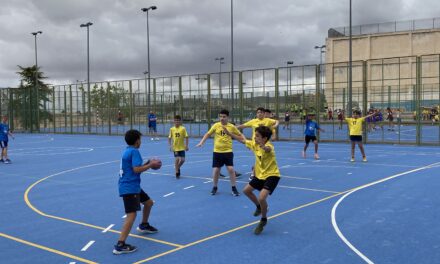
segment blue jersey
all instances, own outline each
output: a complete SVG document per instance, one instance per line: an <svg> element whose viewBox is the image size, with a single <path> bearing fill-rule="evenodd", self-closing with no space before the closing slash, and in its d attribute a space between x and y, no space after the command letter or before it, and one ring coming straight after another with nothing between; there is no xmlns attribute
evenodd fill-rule
<svg viewBox="0 0 440 264"><path fill-rule="evenodd" d="M140 193L141 189L140 185L141 179L140 177L141 173L136 173L133 171L133 167L138 167L142 165L143 161L139 150L132 146L128 146L124 152L121 160L118 186L119 184L119 195L121 196L127 194L135 194Z"/></svg>
<svg viewBox="0 0 440 264"><path fill-rule="evenodd" d="M304 134L308 136L316 136L316 130L320 128L318 124L315 121L311 120L307 120L306 124L306 128Z"/></svg>
<svg viewBox="0 0 440 264"><path fill-rule="evenodd" d="M148 118L149 125L156 125L156 120L157 118L155 114L150 114L149 113Z"/></svg>
<svg viewBox="0 0 440 264"><path fill-rule="evenodd" d="M8 141L9 129L9 125L7 124L1 123L0 126L0 141Z"/></svg>

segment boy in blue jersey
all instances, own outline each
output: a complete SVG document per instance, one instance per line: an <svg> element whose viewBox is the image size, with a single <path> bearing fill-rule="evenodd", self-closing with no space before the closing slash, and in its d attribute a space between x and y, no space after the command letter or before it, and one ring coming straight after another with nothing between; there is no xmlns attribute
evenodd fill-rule
<svg viewBox="0 0 440 264"><path fill-rule="evenodd" d="M8 158L7 149L8 151L8 146L9 136L10 136L14 139L13 135L10 131L8 123L8 118L9 117L5 116L2 118L2 122L0 125L0 146L2 150L1 151L1 157L0 162L2 162L6 164L10 164L11 162L12 161Z"/></svg>
<svg viewBox="0 0 440 264"><path fill-rule="evenodd" d="M141 188L140 184L141 180L140 177L141 173L151 168L159 166L160 162L159 160L149 160L144 164L141 156L139 150L138 150L141 144L141 133L136 130L128 130L125 135L125 140L128 145L122 156L119 177L119 194L123 199L126 217L118 242L114 247L113 254L117 255L137 251L136 247L125 243L136 217L137 211L140 211L141 207L140 204L143 203L142 222L136 229L141 233L155 233L159 231L149 224L148 220L153 203L149 196Z"/></svg>
<svg viewBox="0 0 440 264"><path fill-rule="evenodd" d="M318 143L316 135L316 131L318 130L324 132L324 130L319 127L319 126L314 119L316 115L312 114L309 114L306 119L306 126L304 134L305 134L305 144L302 153L303 158L306 158L306 151L311 140L314 143L315 147L315 152L314 157L317 161L319 159L318 150Z"/></svg>
<svg viewBox="0 0 440 264"><path fill-rule="evenodd" d="M149 134L151 137L152 135L151 140L159 140L159 138L157 136L157 118L154 112L153 111L149 111L151 112L148 115L148 120Z"/></svg>

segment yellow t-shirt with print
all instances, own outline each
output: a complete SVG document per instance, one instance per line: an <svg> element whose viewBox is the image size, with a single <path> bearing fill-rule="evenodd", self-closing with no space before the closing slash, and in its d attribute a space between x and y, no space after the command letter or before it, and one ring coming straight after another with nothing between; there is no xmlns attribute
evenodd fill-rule
<svg viewBox="0 0 440 264"><path fill-rule="evenodd" d="M256 138L255 137L255 129L260 126L266 126L270 128L271 128L276 124L276 120L268 118L265 118L261 119L255 118L243 124L244 126L248 127L252 127L252 139Z"/></svg>
<svg viewBox="0 0 440 264"><path fill-rule="evenodd" d="M228 153L233 151L232 146L232 138L226 134L223 130L223 126L221 122L217 122L212 126L208 132L208 134L215 134L214 139L214 150L212 151L219 153ZM231 123L227 123L225 126L228 131L233 134L239 135L241 134L239 130L233 125Z"/></svg>
<svg viewBox="0 0 440 264"><path fill-rule="evenodd" d="M168 137L172 139L173 143L172 142L172 147L173 151L183 151L186 149L184 141L185 138L188 138L188 135L185 127L183 126L175 127L175 126L170 128L169 135Z"/></svg>
<svg viewBox="0 0 440 264"><path fill-rule="evenodd" d="M365 117L361 117L356 119L354 118L345 118L345 119L348 124L349 128L350 136L360 136L362 135L363 127L363 122L365 121Z"/></svg>
<svg viewBox="0 0 440 264"><path fill-rule="evenodd" d="M269 152L265 152L255 141L247 140L245 142L246 147L253 151L255 155L255 163L254 167L255 171L255 175L259 180L264 180L271 176L276 176L280 177L280 174L276 159L276 157L273 145L268 141L264 146L269 146L272 150Z"/></svg>

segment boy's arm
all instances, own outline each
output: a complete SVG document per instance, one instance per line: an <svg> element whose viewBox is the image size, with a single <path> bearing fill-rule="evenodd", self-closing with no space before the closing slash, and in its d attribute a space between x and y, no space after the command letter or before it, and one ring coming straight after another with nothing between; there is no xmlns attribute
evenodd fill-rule
<svg viewBox="0 0 440 264"><path fill-rule="evenodd" d="M210 133L206 133L201 140L196 146L197 147L202 147L205 142L210 135L211 135Z"/></svg>
<svg viewBox="0 0 440 264"><path fill-rule="evenodd" d="M187 152L189 149L189 137L186 137L185 140L186 147L185 145L185 148Z"/></svg>
<svg viewBox="0 0 440 264"><path fill-rule="evenodd" d="M275 121L275 124L271 127L275 128L279 126L279 121L277 118Z"/></svg>
<svg viewBox="0 0 440 264"><path fill-rule="evenodd" d="M133 171L136 173L141 173L148 170L149 169L155 166L158 166L160 161L158 160L156 160L152 159L154 160L149 160L144 164L140 166L133 167Z"/></svg>
<svg viewBox="0 0 440 264"><path fill-rule="evenodd" d="M249 126L247 126L244 124L236 126L237 129L241 130L248 127Z"/></svg>
<svg viewBox="0 0 440 264"><path fill-rule="evenodd" d="M173 151L171 143L172 143L172 138L170 137L168 138L168 142L170 150L171 151Z"/></svg>
<svg viewBox="0 0 440 264"><path fill-rule="evenodd" d="M261 148L267 153L271 151L272 149L272 148L263 144L260 144L260 148Z"/></svg>
<svg viewBox="0 0 440 264"><path fill-rule="evenodd" d="M226 134L232 138L243 144L245 144L246 139L244 135L240 133L240 135L235 135L237 134L232 133L228 130L227 129L225 126L222 126L223 130L225 133Z"/></svg>

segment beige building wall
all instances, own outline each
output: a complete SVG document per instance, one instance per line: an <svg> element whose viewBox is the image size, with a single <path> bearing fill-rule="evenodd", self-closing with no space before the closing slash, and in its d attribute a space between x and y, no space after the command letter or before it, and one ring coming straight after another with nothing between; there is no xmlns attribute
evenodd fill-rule
<svg viewBox="0 0 440 264"><path fill-rule="evenodd" d="M440 49L440 29L431 29L423 30L352 36L352 50L353 66L352 70L353 88L353 101L362 102L362 78L363 74L362 61L366 61L367 89L369 105L380 102L413 100L413 88L416 83L416 56L422 56L422 100L438 100L439 96L438 88L440 71L439 67ZM348 84L348 79L349 41L348 37L326 38L325 93L328 105L336 109L344 108L345 100L341 96L347 94Z"/></svg>

